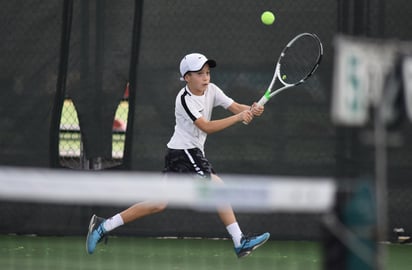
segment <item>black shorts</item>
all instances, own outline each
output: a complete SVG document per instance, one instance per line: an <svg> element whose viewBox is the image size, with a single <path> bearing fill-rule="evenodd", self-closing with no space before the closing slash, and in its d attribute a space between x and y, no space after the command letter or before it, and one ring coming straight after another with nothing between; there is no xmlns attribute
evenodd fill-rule
<svg viewBox="0 0 412 270"><path fill-rule="evenodd" d="M168 149L165 158L165 167L163 172L168 173L193 173L198 176L209 179L211 174L216 174L211 164L203 154L201 150L197 148L191 148L193 149L182 150L172 149Z"/></svg>

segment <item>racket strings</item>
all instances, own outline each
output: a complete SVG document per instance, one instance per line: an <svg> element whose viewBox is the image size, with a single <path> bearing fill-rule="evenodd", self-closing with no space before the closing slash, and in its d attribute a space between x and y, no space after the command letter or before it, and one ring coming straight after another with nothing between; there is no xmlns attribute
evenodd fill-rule
<svg viewBox="0 0 412 270"><path fill-rule="evenodd" d="M288 47L284 52L284 54L280 61L281 66L280 69L280 76L286 83L291 84L295 84L311 75L311 74L316 66L318 64L321 52L320 51L320 45L318 41L314 37L307 35L309 36L303 36L299 38Z"/></svg>

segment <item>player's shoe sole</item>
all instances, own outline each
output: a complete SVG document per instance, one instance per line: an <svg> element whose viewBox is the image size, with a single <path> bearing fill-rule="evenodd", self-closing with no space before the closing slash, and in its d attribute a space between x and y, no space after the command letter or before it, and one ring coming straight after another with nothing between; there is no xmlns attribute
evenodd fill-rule
<svg viewBox="0 0 412 270"><path fill-rule="evenodd" d="M238 258L241 258L247 256L253 252L256 249L262 245L270 238L270 234L267 232L263 234L258 236L246 237L242 237L241 243L241 247L235 248L235 252Z"/></svg>

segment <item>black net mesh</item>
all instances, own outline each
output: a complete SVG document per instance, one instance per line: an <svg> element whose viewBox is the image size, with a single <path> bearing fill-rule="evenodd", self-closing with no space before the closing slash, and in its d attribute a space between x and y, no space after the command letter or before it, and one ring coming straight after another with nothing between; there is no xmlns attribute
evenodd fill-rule
<svg viewBox="0 0 412 270"><path fill-rule="evenodd" d="M179 80L178 66L181 59L185 54L192 52L200 52L217 61L217 67L212 70L212 81L218 85L230 96L239 102L249 104L259 99L270 82L279 53L289 40L301 32L316 32L325 44L325 60L320 70L307 84L279 96L268 104L264 116L246 127L240 125L209 137L206 146L206 154L214 165L217 171L250 173L305 174L328 174L333 173L334 129L329 122L329 102L331 74L330 66L332 58L331 41L336 28L336 3L332 1L307 2L303 1L292 2L280 1L239 1L235 6L228 2L214 1L198 1L194 7L192 1L179 1L175 2L146 2L144 12L136 99L135 140L133 151L140 154L133 157L132 168L158 170L162 168L165 146L173 131L174 119L174 99L177 92L183 85ZM265 26L260 21L260 14L265 10L275 10L276 20L273 26ZM225 112L217 110L214 118L225 116ZM306 139L302 140L301 134L306 134ZM302 9L306 16L300 16Z"/></svg>
<svg viewBox="0 0 412 270"><path fill-rule="evenodd" d="M85 159L94 161L111 160L113 156L113 133L116 129L113 124L116 119L116 110L124 97L124 93L129 79L129 70L133 31L134 1L74 1L72 29L71 33L69 59L66 90L66 98L71 99L77 110L78 122L78 128L82 136L82 154Z"/></svg>
<svg viewBox="0 0 412 270"><path fill-rule="evenodd" d="M248 126L239 125L209 137L205 153L218 172L259 174L298 175L373 174L373 148L347 138L358 134L339 130L330 122L330 100L332 88L333 38L337 30L408 40L412 38L410 29L412 6L407 0L382 1L333 1L327 0L305 1L224 1L210 0L144 1L143 5L139 1L50 1L2 1L0 11L1 61L0 90L0 164L49 167L55 157L50 152L59 152L61 158L69 158L72 165L59 164L67 167L85 168L81 158L87 161L121 163L123 149L129 151L128 162L132 170L158 171L162 169L166 144L172 134L174 123L174 101L176 93L183 85L179 80L178 65L184 55L191 52L200 52L217 61L218 65L212 72L212 80L237 101L248 104L259 99L270 81L276 60L282 48L292 37L301 32L313 32L319 36L324 46L324 59L316 74L305 84L283 93L268 103L264 115ZM389 197L390 227L401 226L410 231L412 227L407 217L410 210L409 181L411 174L411 121L405 120L395 128L404 140L402 146L389 148ZM73 4L68 54L68 62L61 104L66 100L74 104L77 118L68 129L74 134L74 154L64 155L67 150L50 149L51 136L63 136L58 130L51 132L51 123L59 74L63 5L69 2ZM128 104L129 119L115 116L120 104L125 101L125 89L128 82L137 79L130 89L132 98ZM135 7L143 6L140 39L134 35ZM267 27L260 22L260 14L265 10L272 10L276 16L275 24ZM121 146L118 155L114 144L116 132L129 138L128 144ZM114 131L113 123L117 117L121 119L120 125L131 122L132 129ZM341 9L355 2L359 11L345 14ZM138 53L138 66L130 66L136 45L140 46ZM214 119L228 114L223 110L215 110ZM88 215L71 209L73 215Z"/></svg>
<svg viewBox="0 0 412 270"><path fill-rule="evenodd" d="M39 166L49 166L49 129L56 85L59 55L62 5L62 1L45 2L41 1L14 1L1 3L0 16L0 33L2 41L0 47L2 58L0 62L1 69L0 80L0 114L0 131L1 164L9 164Z"/></svg>

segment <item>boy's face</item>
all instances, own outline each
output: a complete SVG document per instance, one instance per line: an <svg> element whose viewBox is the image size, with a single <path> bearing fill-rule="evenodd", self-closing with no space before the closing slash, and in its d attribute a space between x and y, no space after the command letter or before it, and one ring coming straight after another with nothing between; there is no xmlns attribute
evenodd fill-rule
<svg viewBox="0 0 412 270"><path fill-rule="evenodd" d="M208 64L205 64L202 69L196 72L190 72L185 75L185 79L190 90L195 94L203 94L207 87L210 82L210 68Z"/></svg>

